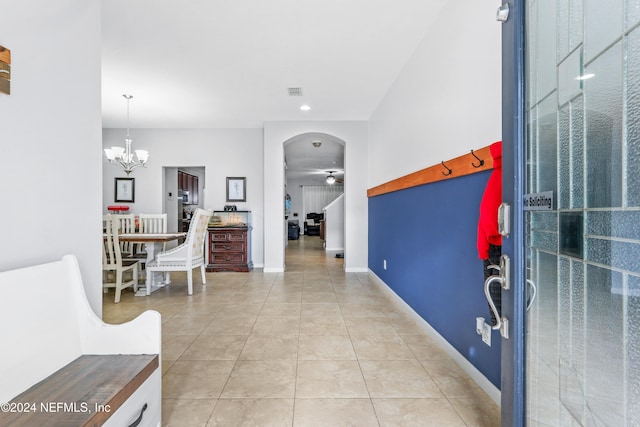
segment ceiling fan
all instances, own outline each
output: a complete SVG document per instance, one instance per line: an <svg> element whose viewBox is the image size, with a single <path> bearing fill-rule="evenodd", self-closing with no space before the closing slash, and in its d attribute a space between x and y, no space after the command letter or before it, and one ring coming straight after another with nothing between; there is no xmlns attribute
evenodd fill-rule
<svg viewBox="0 0 640 427"><path fill-rule="evenodd" d="M330 174L326 177L326 181L328 184L332 184L337 183L339 184L343 183L343 179L337 177L333 175L337 171L326 171Z"/></svg>

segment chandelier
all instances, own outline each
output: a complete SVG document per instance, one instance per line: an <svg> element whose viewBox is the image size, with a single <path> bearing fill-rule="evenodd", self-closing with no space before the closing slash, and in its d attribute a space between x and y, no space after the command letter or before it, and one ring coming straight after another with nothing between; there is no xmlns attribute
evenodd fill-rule
<svg viewBox="0 0 640 427"><path fill-rule="evenodd" d="M109 163L119 164L128 176L136 167L145 166L149 156L148 150L135 150L135 155L132 151L131 146L132 141L129 134L129 126L130 122L129 115L129 103L133 96L125 94L123 96L127 101L127 132L125 140L125 147L117 147L113 146L104 150Z"/></svg>

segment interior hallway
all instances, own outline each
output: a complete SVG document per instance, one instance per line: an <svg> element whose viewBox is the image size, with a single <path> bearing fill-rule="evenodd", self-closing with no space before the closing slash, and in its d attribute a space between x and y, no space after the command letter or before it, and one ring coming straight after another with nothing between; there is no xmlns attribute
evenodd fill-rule
<svg viewBox="0 0 640 427"><path fill-rule="evenodd" d="M499 426L499 408L414 322L368 273L344 273L341 260L325 252L317 236L302 237L288 242L286 258L288 271L278 274L263 273L259 270L248 273L207 273L207 286L200 286L199 272L194 274L194 296L186 295L186 274L172 273L172 284L148 297L135 297L130 289L124 291L120 304L113 304L113 290L103 298L103 319L110 323L123 323L149 308L162 313L163 426L433 426Z"/></svg>

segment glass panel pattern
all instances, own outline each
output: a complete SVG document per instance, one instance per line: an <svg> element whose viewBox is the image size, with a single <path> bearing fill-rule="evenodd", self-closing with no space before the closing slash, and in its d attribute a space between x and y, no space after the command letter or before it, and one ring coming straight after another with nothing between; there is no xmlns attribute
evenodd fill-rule
<svg viewBox="0 0 640 427"><path fill-rule="evenodd" d="M640 273L640 244L631 242L611 240L595 238L586 238L587 242L586 246L588 247L586 258L595 263L607 265L620 269L635 273Z"/></svg>
<svg viewBox="0 0 640 427"><path fill-rule="evenodd" d="M536 283L538 291L536 302L530 309L528 319L530 332L528 346L527 368L529 372L535 372L535 379L527 382L527 394L530 407L536 408L535 418L552 426L561 414L561 404L554 396L558 396L559 388L558 355L560 351L558 347L567 342L558 328L558 307L557 300L560 286L568 290L567 282L558 278L558 261L555 255L539 251L534 251L531 258L534 262L532 272L536 272L528 277Z"/></svg>
<svg viewBox="0 0 640 427"><path fill-rule="evenodd" d="M640 426L640 34L640 0L538 0L528 3L527 32L527 83L529 125L527 132L526 192L554 191L557 210L549 212L527 212L525 216L527 240L527 277L537 284L538 297L527 314L527 426ZM576 83L571 76L578 70L594 76ZM554 69L552 75L549 49L553 49ZM551 24L556 27L555 34L549 34Z"/></svg>
<svg viewBox="0 0 640 427"><path fill-rule="evenodd" d="M584 15L585 28L584 30L585 60L590 61L604 50L608 46L621 37L623 16L622 7L622 0L585 0Z"/></svg>
<svg viewBox="0 0 640 427"><path fill-rule="evenodd" d="M628 210L630 211L591 211L587 213L586 232L589 235L603 236L604 237L608 236L616 238L631 239L640 241L640 211Z"/></svg>
<svg viewBox="0 0 640 427"><path fill-rule="evenodd" d="M541 230L549 232L557 233L558 227L558 216L557 212L535 211L530 212L530 220L531 228L535 230Z"/></svg>
<svg viewBox="0 0 640 427"><path fill-rule="evenodd" d="M558 90L559 104L562 105L569 101L573 98L581 94L582 88L582 74L583 67L581 53L582 53L581 49L577 49L558 64Z"/></svg>
<svg viewBox="0 0 640 427"><path fill-rule="evenodd" d="M539 231L531 231L531 246L534 248L548 251L553 252L557 251L558 239L557 233L551 233Z"/></svg>
<svg viewBox="0 0 640 427"><path fill-rule="evenodd" d="M584 207L584 132L584 100L582 95L571 102L571 140L570 144L571 158L571 190L570 192L571 208L580 208Z"/></svg>
<svg viewBox="0 0 640 427"><path fill-rule="evenodd" d="M569 50L572 51L583 43L583 33L584 9L583 0L570 0L570 43Z"/></svg>
<svg viewBox="0 0 640 427"><path fill-rule="evenodd" d="M529 187L527 191L530 193L537 192L538 188L536 184L538 177L537 164L534 162L527 162L525 167L528 179ZM533 124L537 124L537 114L538 108L534 105L529 115L532 124L528 131L530 141L538 141L538 132L537 127ZM529 159L537 159L537 144L532 143L527 147Z"/></svg>
<svg viewBox="0 0 640 427"><path fill-rule="evenodd" d="M540 29L535 33L537 38L536 50L537 58L536 75L537 87L537 102L543 99L550 93L556 89L557 69L556 64L558 63L556 53L556 0L540 0L536 3L537 7L537 23Z"/></svg>
<svg viewBox="0 0 640 427"><path fill-rule="evenodd" d="M622 160L621 156L622 128L622 44L618 42L585 68L585 73L594 74L594 78L585 81L585 104L587 175L587 201L588 207L613 207L622 205Z"/></svg>
<svg viewBox="0 0 640 427"><path fill-rule="evenodd" d="M627 138L627 170L626 174L627 184L627 206L640 206L640 28L637 28L630 33L626 39L626 60L625 67L626 89L625 107L627 118L626 124ZM632 3L640 3L640 0L637 0Z"/></svg>
<svg viewBox="0 0 640 427"><path fill-rule="evenodd" d="M570 106L567 104L560 108L558 115L559 120L558 125L559 164L558 178L559 178L558 188L557 209L567 209L570 205L571 181L571 169L570 165L571 159L571 125Z"/></svg>
<svg viewBox="0 0 640 427"><path fill-rule="evenodd" d="M625 2L626 8L625 6L626 11L625 16L626 14L626 29L630 29L640 21L640 0L626 0Z"/></svg>
<svg viewBox="0 0 640 427"><path fill-rule="evenodd" d="M559 356L560 362L560 400L563 406L577 419L581 419L585 409L585 403L583 398L585 381L585 331L583 326L585 319L585 298L583 284L582 264L561 257L561 263L565 272L565 277L569 285L569 297L567 309L567 322L563 326L568 345L564 352Z"/></svg>
<svg viewBox="0 0 640 427"><path fill-rule="evenodd" d="M569 48L570 32L570 2L557 2L557 12L556 16L557 22L557 63L561 62L568 54L570 50Z"/></svg>
<svg viewBox="0 0 640 427"><path fill-rule="evenodd" d="M538 192L549 191L557 191L557 104L555 95L551 95L541 102L538 109L538 138L539 142L536 147L538 156L537 160Z"/></svg>
<svg viewBox="0 0 640 427"><path fill-rule="evenodd" d="M628 276L628 294L632 297L627 297L625 310L626 316L626 326L629 331L640 331L640 277L634 276ZM640 370L640 334L634 333L628 333L625 348L625 379L630 378L634 378ZM640 382L625 380L625 386L626 398L629 403L626 411L627 421L628 425L640 425Z"/></svg>
<svg viewBox="0 0 640 427"><path fill-rule="evenodd" d="M535 114L535 106L538 102L537 91L537 72L532 72L538 69L530 69L528 61L524 64L527 69L528 82L526 86L527 94L525 98L526 108L531 114ZM538 36L537 32L527 32L525 36L528 48L527 52L530 57L533 58L537 57L538 45L537 38ZM529 4L530 9L528 14L530 25L537 25L537 4L536 0L534 0ZM533 126L529 128L530 133L534 128ZM535 123L535 119L531 118L532 122Z"/></svg>
<svg viewBox="0 0 640 427"><path fill-rule="evenodd" d="M586 357L585 399L589 410L585 414L587 425L611 425L620 426L624 425L624 415L622 403L624 399L624 353L620 351L624 346L623 324L623 303L621 295L612 291L616 288L621 289L622 277L620 273L606 269L589 265L587 269L587 280L586 284L587 296L586 330L587 336L587 342L600 344L587 346Z"/></svg>

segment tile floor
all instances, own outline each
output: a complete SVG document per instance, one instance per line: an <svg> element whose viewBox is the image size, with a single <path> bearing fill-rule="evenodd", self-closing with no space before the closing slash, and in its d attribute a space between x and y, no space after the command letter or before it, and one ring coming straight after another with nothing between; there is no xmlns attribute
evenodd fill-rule
<svg viewBox="0 0 640 427"><path fill-rule="evenodd" d="M248 273L207 273L207 286L200 285L199 274L194 274L194 296L186 295L186 274L172 273L173 284L147 297L134 297L131 290L125 291L119 304L113 304L113 290L104 298L103 319L111 323L123 323L149 308L162 313L163 426L438 426L500 426L499 408L414 322L380 287L376 280L365 273L344 273L341 259L325 253L317 236L302 237L298 241L289 241L286 257L287 271L281 275L255 271Z"/></svg>

